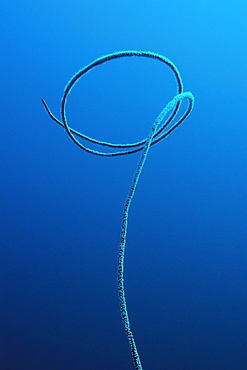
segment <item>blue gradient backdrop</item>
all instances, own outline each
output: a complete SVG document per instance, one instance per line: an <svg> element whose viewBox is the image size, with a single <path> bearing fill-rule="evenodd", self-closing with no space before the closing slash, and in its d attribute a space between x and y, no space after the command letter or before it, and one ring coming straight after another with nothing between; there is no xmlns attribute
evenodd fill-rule
<svg viewBox="0 0 247 370"><path fill-rule="evenodd" d="M140 154L115 158L94 157L78 149L68 138L63 129L50 120L41 105L40 98L44 98L57 116L64 86L76 71L101 55L124 49L150 50L164 55L173 61L181 72L186 90L192 91L195 97L195 107L190 117L167 139L151 149L137 188L130 212L126 257L126 292L131 324L145 370L242 370L247 369L247 199L246 145L247 133L246 87L247 81L246 26L247 8L246 1L201 0L175 1L131 0L109 1L9 1L0 2L1 57L1 116L0 269L0 370L54 370L126 370L134 368L120 317L117 290L117 255L123 204ZM138 58L131 58L110 62L95 69L82 78L68 98L68 119L70 126L98 139L119 142L131 142L145 137L158 113L175 94L175 85L172 74L162 63Z"/></svg>

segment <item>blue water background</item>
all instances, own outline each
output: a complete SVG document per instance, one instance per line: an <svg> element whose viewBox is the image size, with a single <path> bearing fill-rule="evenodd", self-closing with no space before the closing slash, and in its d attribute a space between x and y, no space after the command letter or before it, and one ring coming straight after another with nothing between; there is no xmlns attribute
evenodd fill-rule
<svg viewBox="0 0 247 370"><path fill-rule="evenodd" d="M181 0L170 2L162 0L78 1L10 1L0 2L1 55L1 138L0 219L1 370L85 370L133 370L132 360L120 316L117 292L117 256L123 206L140 154L125 157L105 158L89 155L74 145L63 129L50 120L41 105L40 98L44 98L57 117L64 87L75 72L101 55L125 49L148 50L163 54L176 64L181 73L186 91L192 91L195 97L195 107L189 118L165 140L151 148L130 210L125 269L126 294L131 322L144 370L247 370L247 175L246 72L247 8L246 1ZM159 61L129 58L110 62L95 69L81 79L69 97L67 108L69 125L97 139L118 142L132 142L146 137L155 118L177 91L171 71Z"/></svg>

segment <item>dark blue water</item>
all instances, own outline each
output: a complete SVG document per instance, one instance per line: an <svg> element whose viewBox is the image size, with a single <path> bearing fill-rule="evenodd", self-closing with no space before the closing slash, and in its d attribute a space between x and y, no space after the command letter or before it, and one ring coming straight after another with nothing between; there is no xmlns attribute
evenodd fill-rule
<svg viewBox="0 0 247 370"><path fill-rule="evenodd" d="M140 154L111 158L102 158L85 153L72 143L63 129L49 119L40 101L43 97L58 118L63 88L75 72L101 55L125 49L148 50L163 54L174 62L180 71L186 89L195 95L195 107L188 119L164 141L151 148L130 209L126 251L125 284L130 319L144 370L247 370L247 249L246 94L247 75L246 70L247 8L246 1L129 1L12 1L0 4L1 56L1 205L0 240L1 342L0 370L7 370L85 370L133 370L132 359L120 316L117 289L117 257L123 206ZM146 137L155 118L176 92L176 85L170 70L157 61L140 58L115 60L98 67L83 77L68 98L67 111L69 125L97 139L116 142L133 142Z"/></svg>

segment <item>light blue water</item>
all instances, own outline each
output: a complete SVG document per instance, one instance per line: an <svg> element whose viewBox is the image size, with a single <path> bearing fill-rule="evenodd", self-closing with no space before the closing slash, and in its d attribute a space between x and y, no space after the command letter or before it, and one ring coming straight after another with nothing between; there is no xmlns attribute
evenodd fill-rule
<svg viewBox="0 0 247 370"><path fill-rule="evenodd" d="M247 368L246 314L247 310L247 254L246 209L247 204L246 141L247 135L245 93L246 79L246 2L214 1L165 2L161 1L71 1L58 2L8 1L0 5L1 49L1 148L2 152L0 245L1 249L1 351L0 368L4 370L82 369L89 370L133 369L132 359L122 325L117 294L117 256L123 206L140 154L116 158L101 158L88 155L73 145L60 127L48 119L39 98L45 98L54 114L59 117L59 105L65 84L75 72L101 55L124 49L150 50L164 55L173 61L181 72L186 90L193 91L196 101L193 113L174 133L158 145L151 148L140 179L130 211L126 252L125 282L129 313L144 370L209 370L243 370ZM173 75L156 61L129 59L103 65L83 77L70 95L67 110L68 122L74 128L101 140L117 142L134 142L146 137L155 118L176 93Z"/></svg>

